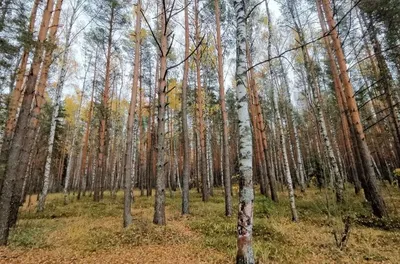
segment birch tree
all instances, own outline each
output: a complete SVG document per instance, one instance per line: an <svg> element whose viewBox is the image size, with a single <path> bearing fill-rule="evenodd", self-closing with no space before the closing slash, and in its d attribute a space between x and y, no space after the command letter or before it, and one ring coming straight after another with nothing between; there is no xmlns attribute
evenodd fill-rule
<svg viewBox="0 0 400 264"><path fill-rule="evenodd" d="M253 155L252 144L252 136L249 111L249 98L246 87L247 71L246 44L247 31L246 20L246 7L247 1L239 0L234 0L234 6L236 13L236 43L237 47L236 60L236 77L237 100L239 127L239 160L240 164L239 173L239 203L237 229L237 243L238 247L236 259L236 263L250 264L255 263L252 242L254 197L252 159Z"/></svg>
<svg viewBox="0 0 400 264"><path fill-rule="evenodd" d="M139 77L140 61L141 34L141 0L138 0L136 8L136 14L135 37L135 53L133 79L129 112L127 127L127 133L125 155L125 172L124 170L125 178L124 201L124 227L128 227L132 222L131 210L132 192L131 180L130 178L132 171L132 163L133 141L133 127L137 95Z"/></svg>
<svg viewBox="0 0 400 264"><path fill-rule="evenodd" d="M43 211L44 209L45 202L49 187L50 177L50 172L52 160L53 148L56 129L57 120L60 106L61 102L61 98L67 72L68 62L71 43L71 37L73 26L76 21L78 13L82 6L83 0L78 0L72 4L71 13L68 22L65 35L65 42L61 59L60 64L60 69L57 82L55 98L55 104L52 116L50 128L50 133L48 141L48 148L46 161L43 182L43 186L38 203L38 211Z"/></svg>

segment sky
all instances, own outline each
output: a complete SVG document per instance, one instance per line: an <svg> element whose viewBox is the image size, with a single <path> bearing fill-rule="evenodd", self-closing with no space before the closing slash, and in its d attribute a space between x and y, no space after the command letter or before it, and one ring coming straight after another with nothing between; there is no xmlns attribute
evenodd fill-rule
<svg viewBox="0 0 400 264"><path fill-rule="evenodd" d="M64 90L64 96L76 94L75 93L76 84L81 84L83 81L83 76L85 71L84 66L84 55L81 47L84 43L84 31L88 29L91 26L90 19L83 11L75 25L75 32L80 32L75 41L73 42L71 55L78 64L79 68L77 72L69 74L70 78L67 78ZM235 72L235 52L233 51L229 57L224 59L224 71L226 86L225 84L226 89L231 88ZM273 22L276 22L280 15L279 4L273 0L268 0L271 14ZM183 49L179 48L182 43L184 43L184 37L183 28L179 26L175 27L176 41L175 46L176 44L177 49L182 51L181 57L183 58ZM130 86L129 82L131 78L127 78L124 82L126 87L126 92L128 95ZM75 0L64 1L63 10L68 9L70 5L70 2ZM261 4L257 7L261 13L265 11L265 4ZM178 21L183 21L183 12L177 16ZM130 28L134 29L133 21ZM143 20L142 27L146 25ZM148 0L149 3L156 0ZM130 70L124 72L131 72ZM202 0L200 0L201 5ZM81 29L85 28L85 30Z"/></svg>

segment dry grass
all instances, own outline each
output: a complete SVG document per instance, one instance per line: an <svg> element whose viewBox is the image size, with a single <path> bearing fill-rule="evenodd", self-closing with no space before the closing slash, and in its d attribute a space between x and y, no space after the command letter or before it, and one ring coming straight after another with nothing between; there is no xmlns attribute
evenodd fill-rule
<svg viewBox="0 0 400 264"><path fill-rule="evenodd" d="M34 202L29 208L25 203L17 226L11 233L9 247L0 249L0 263L173 263L233 263L236 246L235 236L236 228L235 217L228 218L224 217L224 202L221 190L216 190L209 203L204 204L196 192L191 193L191 216L180 216L180 196L178 192L167 200L167 226L160 227L152 224L154 197L136 197L133 209L134 225L127 229L122 229L122 192L114 200L107 196L101 203L94 203L90 197L85 197L79 202L71 195L70 204L63 206L61 194L50 194L45 212L36 214ZM297 223L291 223L286 193L280 193L280 204L275 204L265 197L257 196L255 204L254 247L258 263L400 263L400 232L397 212L400 208L400 192L393 187L385 187L386 199L391 209L392 220L378 221L371 217L368 206L361 197L355 197L350 188L346 191L347 203L339 208L333 201L334 195L328 191L309 189L305 194L297 193L297 204L301 220ZM350 216L353 220L350 237L347 247L340 251L336 245L332 231L342 229L341 216ZM365 225L380 227L366 227Z"/></svg>

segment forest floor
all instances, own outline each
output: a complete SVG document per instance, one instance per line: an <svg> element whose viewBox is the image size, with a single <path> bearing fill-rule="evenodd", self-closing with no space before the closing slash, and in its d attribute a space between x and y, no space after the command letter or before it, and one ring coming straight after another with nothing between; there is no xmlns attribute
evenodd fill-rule
<svg viewBox="0 0 400 264"><path fill-rule="evenodd" d="M20 218L16 228L11 233L8 247L0 247L0 263L155 263L159 264L180 263L233 263L236 249L236 216L228 218L224 216L224 201L222 191L218 188L208 203L203 203L199 194L192 190L190 204L191 215L182 217L180 213L181 200L179 190L172 195L167 192L167 225L162 227L152 224L154 197L142 197L136 196L132 211L134 218L133 226L127 229L122 229L123 193L118 193L117 198L113 200L107 191L103 200L98 203L93 202L91 197L85 196L79 202L71 193L69 205L64 206L62 194L50 194L44 213L36 213L34 203L28 207L26 203L21 211ZM303 193L298 192L296 198L300 221L294 224L290 219L290 212L286 192L279 192L280 203L276 204L259 194L255 200L254 247L257 263L400 263L400 228L399 224L400 200L400 191L394 187L386 186L383 191L386 195L386 201L391 210L392 220L380 220L372 218L368 206L363 200L361 195L355 197L350 186L346 191L346 204L339 209L335 203L332 191L312 188ZM333 231L342 232L344 226L341 219L344 215L352 217L349 241L344 249L339 250L334 238ZM237 187L234 187L235 197L233 201L237 201Z"/></svg>

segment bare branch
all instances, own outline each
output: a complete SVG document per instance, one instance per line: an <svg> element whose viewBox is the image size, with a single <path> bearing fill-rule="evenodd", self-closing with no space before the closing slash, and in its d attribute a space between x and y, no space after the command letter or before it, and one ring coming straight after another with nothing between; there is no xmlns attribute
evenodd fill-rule
<svg viewBox="0 0 400 264"><path fill-rule="evenodd" d="M198 49L202 43L205 37L205 35L203 35L203 36L195 48L185 59L178 63L174 65L167 68L167 71L175 68L179 66L190 58Z"/></svg>
<svg viewBox="0 0 400 264"><path fill-rule="evenodd" d="M321 36L317 38L304 43L304 44L291 48L275 56L259 62L250 67L249 67L247 71L249 71L254 68L258 66L266 63L271 61L271 60L279 58L283 55L289 52L297 50L303 48L320 40L331 35L332 31L336 29L343 21L362 0L358 0L344 15L336 24L332 29L325 33Z"/></svg>
<svg viewBox="0 0 400 264"><path fill-rule="evenodd" d="M160 51L161 53L162 51L162 50L161 46L154 33L144 13L143 12L142 8L140 11L142 15L142 16L144 19L149 28L150 31Z"/></svg>

